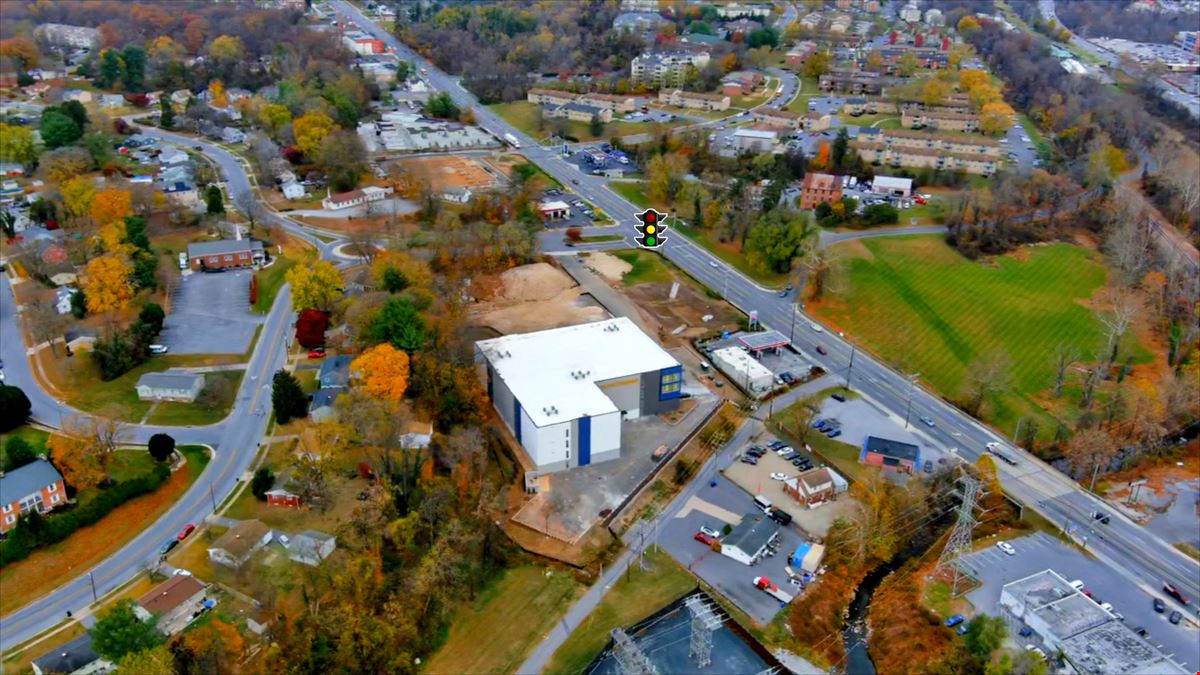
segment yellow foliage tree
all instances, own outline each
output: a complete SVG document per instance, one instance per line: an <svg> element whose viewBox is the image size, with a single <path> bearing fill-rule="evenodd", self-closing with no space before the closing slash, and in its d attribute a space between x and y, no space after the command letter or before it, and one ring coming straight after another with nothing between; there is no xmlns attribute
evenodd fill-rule
<svg viewBox="0 0 1200 675"><path fill-rule="evenodd" d="M104 473L94 453L90 452L87 441L58 434L53 434L48 441L52 461L62 474L65 482L76 490L83 490L99 484L104 478Z"/></svg>
<svg viewBox="0 0 1200 675"><path fill-rule="evenodd" d="M409 357L404 351L396 349L389 343L382 343L367 350L350 364L350 372L355 381L372 396L396 401L402 398L407 388L409 379Z"/></svg>
<svg viewBox="0 0 1200 675"><path fill-rule="evenodd" d="M960 19L957 25L957 30L961 33L969 33L980 29L980 25L977 19L969 15L967 15Z"/></svg>
<svg viewBox="0 0 1200 675"><path fill-rule="evenodd" d="M130 267L126 261L114 255L103 255L91 259L86 266L82 285L85 293L88 313L98 314L119 309L125 307L135 294L129 281Z"/></svg>
<svg viewBox="0 0 1200 675"><path fill-rule="evenodd" d="M288 108L284 105L268 103L259 108L258 115L259 119L269 134L274 135L281 128L292 121L292 116Z"/></svg>
<svg viewBox="0 0 1200 675"><path fill-rule="evenodd" d="M992 101L982 107L980 119L980 128L984 133L997 134L1004 132L1012 125L1012 118L1015 113L1011 106L1002 101Z"/></svg>
<svg viewBox="0 0 1200 675"><path fill-rule="evenodd" d="M96 194L95 183L92 177L84 175L80 175L66 181L60 185L60 192L63 198L64 209L69 217L81 217L89 213Z"/></svg>
<svg viewBox="0 0 1200 675"><path fill-rule="evenodd" d="M241 40L238 36L221 35L212 41L209 46L209 54L214 60L230 63L238 61L242 59L245 51Z"/></svg>
<svg viewBox="0 0 1200 675"><path fill-rule="evenodd" d="M950 85L940 79L934 78L927 79L922 88L922 101L927 105L931 106L943 104L950 90Z"/></svg>
<svg viewBox="0 0 1200 675"><path fill-rule="evenodd" d="M309 112L293 121L293 130L296 140L296 145L310 158L315 157L317 152L326 136L336 129L336 124L329 116L321 112Z"/></svg>
<svg viewBox="0 0 1200 675"><path fill-rule="evenodd" d="M215 79L210 82L208 89L211 105L218 108L224 108L228 106L229 102L227 97L225 88L221 80Z"/></svg>
<svg viewBox="0 0 1200 675"><path fill-rule="evenodd" d="M286 278L291 287L292 299L292 308L297 311L310 308L322 310L329 310L339 295L343 282L340 272L328 261L317 261L309 265L298 265L287 271Z"/></svg>
<svg viewBox="0 0 1200 675"><path fill-rule="evenodd" d="M148 53L151 60L161 63L165 63L182 58L185 53L185 49L169 36L165 35L161 35L149 42Z"/></svg>
<svg viewBox="0 0 1200 675"><path fill-rule="evenodd" d="M431 272L424 263L401 251L387 250L376 255L371 265L372 280L375 288L391 291L397 291L410 287L424 288L429 286L432 280Z"/></svg>
<svg viewBox="0 0 1200 675"><path fill-rule="evenodd" d="M959 86L964 91L968 91L973 88L982 84L990 84L990 79L988 75L985 71L972 69L960 70L959 77Z"/></svg>
<svg viewBox="0 0 1200 675"><path fill-rule="evenodd" d="M979 84L968 90L967 94L971 104L977 109L981 109L988 103L1002 100L1000 89L989 83L983 84Z"/></svg>
<svg viewBox="0 0 1200 675"><path fill-rule="evenodd" d="M113 188L109 188L96 193L90 207L90 213L94 221L101 226L123 222L124 218L132 214L132 195L130 191Z"/></svg>

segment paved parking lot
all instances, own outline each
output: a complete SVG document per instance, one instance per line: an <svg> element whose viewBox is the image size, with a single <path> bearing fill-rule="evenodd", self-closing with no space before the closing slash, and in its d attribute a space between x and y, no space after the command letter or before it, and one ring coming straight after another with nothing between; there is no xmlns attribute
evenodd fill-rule
<svg viewBox="0 0 1200 675"><path fill-rule="evenodd" d="M173 293L171 301L171 312L167 315L159 341L169 347L172 353L191 354L243 354L249 349L256 329L263 321L266 315L252 314L249 306L249 284L253 272L248 269L220 273L193 273L185 276Z"/></svg>
<svg viewBox="0 0 1200 675"><path fill-rule="evenodd" d="M584 214L582 209L587 207L587 203L583 201L583 207L577 205L573 202L582 201L579 196L564 188L563 190L549 191L542 193L541 201L562 201L571 206L570 217L559 219L547 219L542 222L545 227L553 229L565 229L571 227L590 227L596 224L592 218Z"/></svg>
<svg viewBox="0 0 1200 675"><path fill-rule="evenodd" d="M1133 585L1106 565L1081 553L1046 533L1037 533L1009 540L1018 553L1010 557L993 545L960 558L957 564L981 581L981 586L967 593L967 598L978 612L996 615L1000 612L998 603L1003 585L1050 568L1069 580L1081 579L1098 602L1111 602L1115 611L1125 616L1125 623L1131 627L1146 627L1150 636L1150 641L1166 653L1172 653L1191 670L1200 669L1200 633L1185 621L1179 625L1169 624L1166 614L1155 613L1152 604L1153 595Z"/></svg>
<svg viewBox="0 0 1200 675"><path fill-rule="evenodd" d="M864 399L851 399L844 402L838 402L831 398L825 398L818 418L837 418L842 424L842 435L836 440L862 448L868 435L914 444L920 448L922 464L927 460L932 461L934 469L950 461L949 457L941 448L930 443L919 432L916 426L921 424L914 415L908 429L904 429L903 418L895 418Z"/></svg>
<svg viewBox="0 0 1200 675"><path fill-rule="evenodd" d="M771 478L771 473L781 473L789 477L797 475L800 470L774 452L767 452L755 466L737 461L724 470L724 475L748 493L765 496L775 506L791 514L795 525L808 537L824 539L833 521L839 516L848 514L854 507L854 503L846 493L813 510L798 502L786 492L782 481ZM800 447L795 449L809 459L814 469L826 466L817 458ZM762 445L774 439L765 436L758 439L758 444Z"/></svg>

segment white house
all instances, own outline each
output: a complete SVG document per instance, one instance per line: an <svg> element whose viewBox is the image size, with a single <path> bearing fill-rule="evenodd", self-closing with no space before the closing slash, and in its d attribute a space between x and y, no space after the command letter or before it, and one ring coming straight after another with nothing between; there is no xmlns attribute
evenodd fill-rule
<svg viewBox="0 0 1200 675"><path fill-rule="evenodd" d="M471 199L473 194L469 188L465 187L452 186L443 189L439 196L444 201L460 204L467 204Z"/></svg>
<svg viewBox="0 0 1200 675"><path fill-rule="evenodd" d="M159 163L165 165L175 165L185 163L189 161L189 157L186 152L178 149L171 148L162 151L158 157Z"/></svg>
<svg viewBox="0 0 1200 675"><path fill-rule="evenodd" d="M227 143L234 144L243 143L246 138L246 134L237 128L226 126L221 130L221 139Z"/></svg>
<svg viewBox="0 0 1200 675"><path fill-rule="evenodd" d="M193 402L204 386L204 375L196 373L176 372L167 371L156 373L145 373L139 379L136 385L139 400Z"/></svg>
<svg viewBox="0 0 1200 675"><path fill-rule="evenodd" d="M322 532L310 529L302 532L290 538L286 544L289 558L297 562L316 567L336 549L336 537Z"/></svg>
<svg viewBox="0 0 1200 675"><path fill-rule="evenodd" d="M291 200L303 198L306 194L304 187L295 181L282 184L281 189L283 194L287 199Z"/></svg>
<svg viewBox="0 0 1200 675"><path fill-rule="evenodd" d="M744 516L740 523L732 529L730 533L720 540L722 554L746 565L751 565L761 557L771 540L775 536L778 526L773 520L762 514Z"/></svg>
<svg viewBox="0 0 1200 675"><path fill-rule="evenodd" d="M682 365L627 318L615 319L480 341L475 344L477 362L485 365L488 395L499 415L540 472L553 472L613 459L621 455L621 422L677 409L682 392Z"/></svg>
<svg viewBox="0 0 1200 675"><path fill-rule="evenodd" d="M323 207L328 210L338 210L381 200L394 191L389 187L368 186L360 189L328 196L322 201Z"/></svg>

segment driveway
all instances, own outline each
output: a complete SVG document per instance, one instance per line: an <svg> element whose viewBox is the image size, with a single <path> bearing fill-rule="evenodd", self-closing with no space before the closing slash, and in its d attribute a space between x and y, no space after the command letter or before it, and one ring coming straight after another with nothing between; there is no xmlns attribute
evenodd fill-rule
<svg viewBox="0 0 1200 675"><path fill-rule="evenodd" d="M191 354L243 354L249 349L257 327L264 321L264 316L252 314L249 305L249 286L252 273L249 269L221 273L194 273L184 276L182 282L172 293L171 311L166 318L160 342L168 346L172 353Z"/></svg>
<svg viewBox="0 0 1200 675"><path fill-rule="evenodd" d="M1125 623L1132 628L1145 627L1150 635L1150 641L1165 653L1172 653L1194 671L1200 668L1200 637L1196 628L1185 622L1174 626L1167 621L1167 615L1155 612L1152 605L1153 595L1134 585L1110 567L1070 547L1043 532L1008 540L1018 553L1010 557L992 545L960 558L956 564L976 577L983 584L966 595L978 612L996 615L1000 613L998 603L1003 585L1047 569L1052 569L1069 580L1081 579L1098 602L1111 602L1115 611L1125 616Z"/></svg>

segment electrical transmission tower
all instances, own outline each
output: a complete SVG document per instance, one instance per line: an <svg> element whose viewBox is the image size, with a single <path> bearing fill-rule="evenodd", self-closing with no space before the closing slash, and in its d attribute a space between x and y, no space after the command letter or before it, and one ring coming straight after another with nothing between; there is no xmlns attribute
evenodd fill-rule
<svg viewBox="0 0 1200 675"><path fill-rule="evenodd" d="M713 633L723 624L721 618L717 616L712 607L700 596L695 595L685 599L685 605L691 615L691 629L689 655L699 670L711 664L712 640Z"/></svg>
<svg viewBox="0 0 1200 675"><path fill-rule="evenodd" d="M962 488L956 522L932 575L934 577L947 578L951 585L951 594L954 598L960 593L959 584L965 577L955 560L963 554L970 552L973 529L977 523L974 514L980 485L980 481L969 475L964 475L960 480Z"/></svg>
<svg viewBox="0 0 1200 675"><path fill-rule="evenodd" d="M619 672L625 675L656 675L657 671L643 650L620 628L614 628L611 633L614 643L614 655L617 660Z"/></svg>

